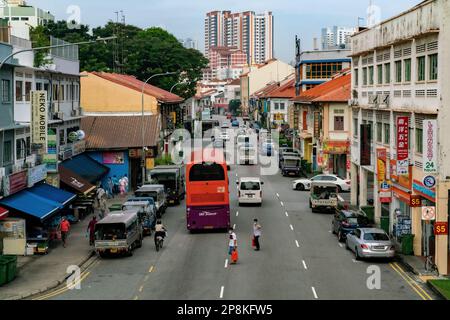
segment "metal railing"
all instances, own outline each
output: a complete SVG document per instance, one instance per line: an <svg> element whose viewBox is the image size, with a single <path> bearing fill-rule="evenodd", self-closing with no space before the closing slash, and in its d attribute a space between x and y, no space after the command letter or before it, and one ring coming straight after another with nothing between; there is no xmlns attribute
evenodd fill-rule
<svg viewBox="0 0 450 320"><path fill-rule="evenodd" d="M69 46L54 48L50 49L50 53L52 56L61 58L74 61L78 61L79 59L79 49L78 45L69 45ZM63 45L70 44L70 42L67 42L63 40L51 36L50 39L51 46Z"/></svg>

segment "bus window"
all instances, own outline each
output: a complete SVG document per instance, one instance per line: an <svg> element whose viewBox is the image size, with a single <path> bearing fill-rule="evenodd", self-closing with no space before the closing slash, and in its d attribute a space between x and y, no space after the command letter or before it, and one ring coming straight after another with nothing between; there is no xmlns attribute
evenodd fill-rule
<svg viewBox="0 0 450 320"><path fill-rule="evenodd" d="M214 163L210 164L196 164L191 167L189 174L189 181L225 181L225 173L223 168L221 165Z"/></svg>

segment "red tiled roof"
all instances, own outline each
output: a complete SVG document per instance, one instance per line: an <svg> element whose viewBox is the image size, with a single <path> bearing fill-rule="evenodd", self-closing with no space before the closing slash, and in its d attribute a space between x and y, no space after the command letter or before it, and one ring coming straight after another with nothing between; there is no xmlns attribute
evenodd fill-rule
<svg viewBox="0 0 450 320"><path fill-rule="evenodd" d="M309 90L304 91L298 96L292 99L293 101L300 102L344 102L348 101L351 97L351 73L347 72Z"/></svg>
<svg viewBox="0 0 450 320"><path fill-rule="evenodd" d="M92 74L115 83L141 92L144 82L139 80L134 76L118 74L114 73L98 72L92 72ZM165 90L149 84L146 84L144 88L144 93L153 96L158 100L164 103L179 103L185 100L177 95L176 95Z"/></svg>
<svg viewBox="0 0 450 320"><path fill-rule="evenodd" d="M241 80L238 78L236 79L235 79L229 83L227 84L230 85L239 85L241 84Z"/></svg>
<svg viewBox="0 0 450 320"><path fill-rule="evenodd" d="M263 97L270 98L286 98L290 99L294 97L295 97L295 79L292 79L280 86L276 89L270 92Z"/></svg>
<svg viewBox="0 0 450 320"><path fill-rule="evenodd" d="M253 96L262 97L263 97L273 91L278 89L279 87L279 83L277 82L273 82L266 85L266 86L259 90L254 93Z"/></svg>

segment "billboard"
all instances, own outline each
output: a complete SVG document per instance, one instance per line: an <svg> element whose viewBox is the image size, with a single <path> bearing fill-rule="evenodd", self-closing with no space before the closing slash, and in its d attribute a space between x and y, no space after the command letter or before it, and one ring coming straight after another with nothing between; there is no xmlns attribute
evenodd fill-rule
<svg viewBox="0 0 450 320"><path fill-rule="evenodd" d="M41 145L45 148L47 147L48 116L47 91L32 91L31 94L31 143Z"/></svg>
<svg viewBox="0 0 450 320"><path fill-rule="evenodd" d="M404 175L408 175L409 159L409 117L405 116L399 116L396 121L397 129L397 175L400 176Z"/></svg>
<svg viewBox="0 0 450 320"><path fill-rule="evenodd" d="M438 168L437 159L437 120L424 120L423 123L423 171L426 173L437 173L437 166Z"/></svg>

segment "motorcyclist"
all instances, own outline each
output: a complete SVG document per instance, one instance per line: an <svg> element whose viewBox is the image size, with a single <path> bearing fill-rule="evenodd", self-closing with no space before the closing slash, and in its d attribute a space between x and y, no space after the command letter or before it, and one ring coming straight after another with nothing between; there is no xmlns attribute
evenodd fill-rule
<svg viewBox="0 0 450 320"><path fill-rule="evenodd" d="M167 230L160 219L158 219L155 226L155 232L154 237L155 245L156 247L157 242L157 238L160 236L164 239L166 235Z"/></svg>

